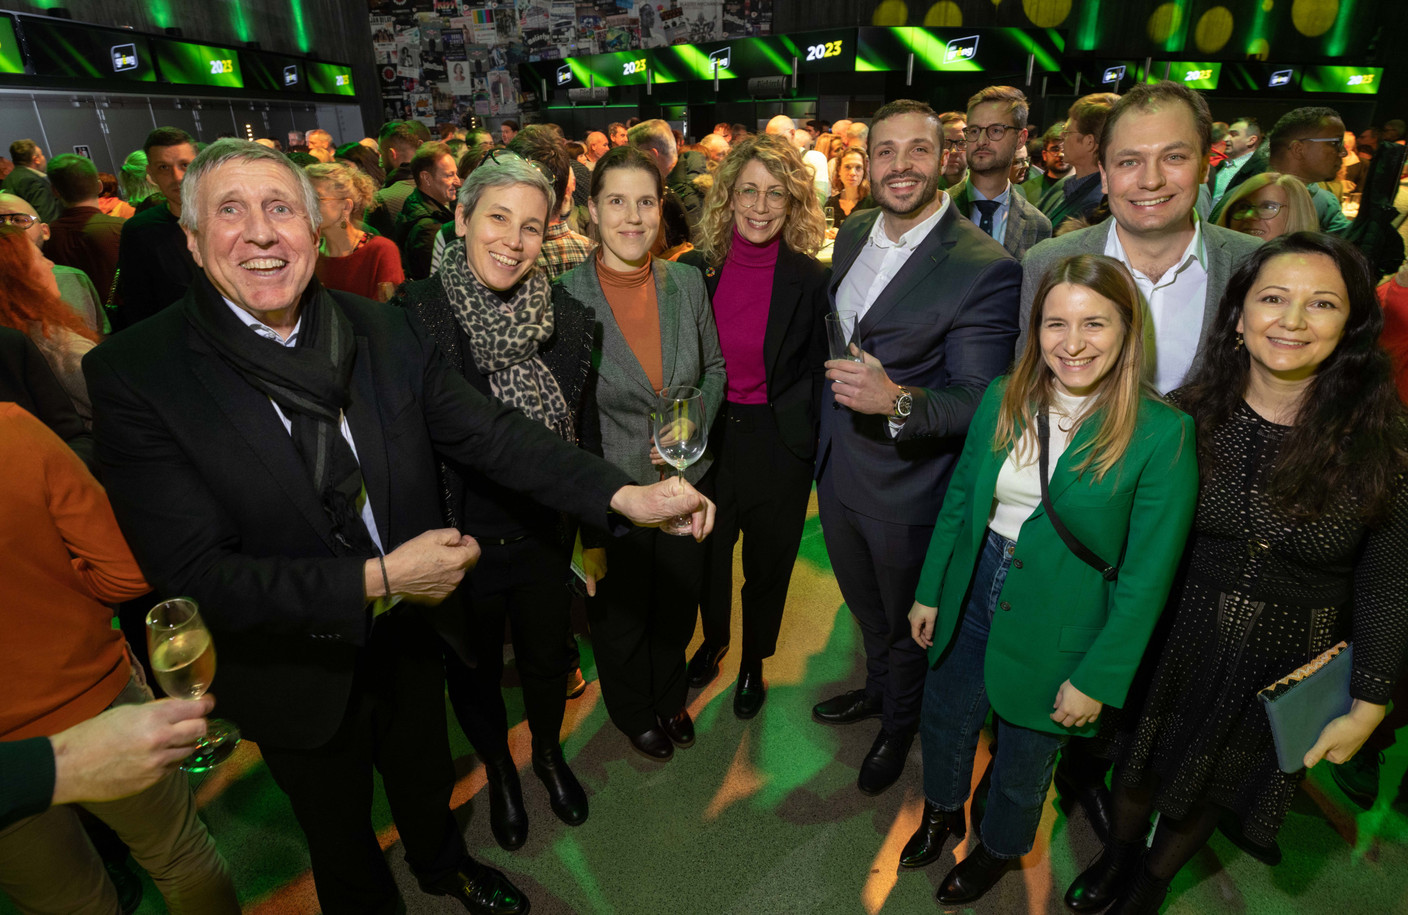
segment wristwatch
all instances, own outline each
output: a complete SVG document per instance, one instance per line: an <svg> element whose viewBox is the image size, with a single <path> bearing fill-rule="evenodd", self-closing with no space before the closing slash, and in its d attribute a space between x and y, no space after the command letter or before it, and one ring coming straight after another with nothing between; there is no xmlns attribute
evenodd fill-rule
<svg viewBox="0 0 1408 915"><path fill-rule="evenodd" d="M902 420L906 418L910 415L912 407L912 396L903 386L899 386L899 392L895 397L892 416L895 420Z"/></svg>

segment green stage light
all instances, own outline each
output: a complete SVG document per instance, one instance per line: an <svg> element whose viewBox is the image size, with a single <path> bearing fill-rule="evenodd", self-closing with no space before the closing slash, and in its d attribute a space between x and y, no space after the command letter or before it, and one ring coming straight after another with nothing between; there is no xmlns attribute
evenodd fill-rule
<svg viewBox="0 0 1408 915"><path fill-rule="evenodd" d="M303 11L302 0L290 0L296 43L302 53L308 53L311 46ZM234 0L237 4L239 0Z"/></svg>
<svg viewBox="0 0 1408 915"><path fill-rule="evenodd" d="M0 74L23 74L25 70L13 22L9 16L0 16Z"/></svg>

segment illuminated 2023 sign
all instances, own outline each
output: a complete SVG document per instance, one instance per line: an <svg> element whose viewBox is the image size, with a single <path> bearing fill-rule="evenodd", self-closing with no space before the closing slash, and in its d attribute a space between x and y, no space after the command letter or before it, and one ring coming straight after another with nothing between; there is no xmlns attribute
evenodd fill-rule
<svg viewBox="0 0 1408 915"><path fill-rule="evenodd" d="M817 61L842 56L844 41L832 41L819 44L807 46L806 61Z"/></svg>

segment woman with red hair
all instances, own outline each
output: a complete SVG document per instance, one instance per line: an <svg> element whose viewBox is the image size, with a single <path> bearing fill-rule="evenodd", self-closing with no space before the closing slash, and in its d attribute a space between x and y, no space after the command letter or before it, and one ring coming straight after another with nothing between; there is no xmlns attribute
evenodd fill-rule
<svg viewBox="0 0 1408 915"><path fill-rule="evenodd" d="M26 333L43 354L86 426L91 426L92 411L81 369L81 358L102 338L91 329L62 301L53 272L53 264L21 230L4 225L0 230L0 324Z"/></svg>

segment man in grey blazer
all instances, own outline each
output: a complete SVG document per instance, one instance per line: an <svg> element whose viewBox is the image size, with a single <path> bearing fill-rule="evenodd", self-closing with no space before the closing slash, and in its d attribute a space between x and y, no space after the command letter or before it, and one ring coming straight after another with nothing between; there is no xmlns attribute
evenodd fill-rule
<svg viewBox="0 0 1408 915"><path fill-rule="evenodd" d="M1027 138L1028 102L1021 90L1006 86L989 86L969 99L965 132L969 169L967 178L948 191L958 213L968 217L1020 262L1029 249L1052 234L1050 220L1009 181L1011 166L1017 150L1024 147Z"/></svg>
<svg viewBox="0 0 1408 915"><path fill-rule="evenodd" d="M825 724L844 724L881 717L881 730L859 773L858 787L868 795L884 791L900 777L917 725L927 663L924 651L910 638L907 619L934 524L971 419L986 385L1009 366L1016 333L1021 267L1000 245L959 214L939 189L941 135L938 115L924 103L903 100L888 103L875 114L869 138L873 194L880 207L849 218L838 235L830 293L835 311L852 317L864 361L831 360L823 393L817 467L819 508L827 548L842 594L861 629L866 657L865 686L817 704L812 715Z"/></svg>
<svg viewBox="0 0 1408 915"><path fill-rule="evenodd" d="M1189 374L1234 268L1259 244L1259 240L1200 220L1193 211L1207 172L1211 116L1202 95L1169 81L1136 86L1111 108L1099 150L1102 179L1113 217L1097 225L1040 243L1029 252L1024 262L1020 351L1025 344L1032 301L1046 271L1057 261L1076 254L1107 254L1128 266L1141 292L1148 317L1145 339L1150 379L1161 393L1177 388Z"/></svg>

